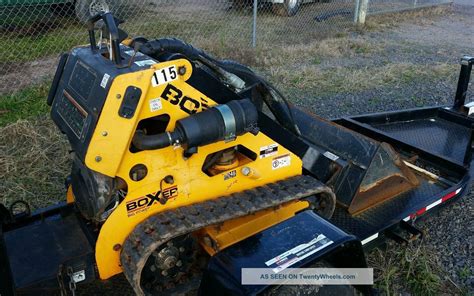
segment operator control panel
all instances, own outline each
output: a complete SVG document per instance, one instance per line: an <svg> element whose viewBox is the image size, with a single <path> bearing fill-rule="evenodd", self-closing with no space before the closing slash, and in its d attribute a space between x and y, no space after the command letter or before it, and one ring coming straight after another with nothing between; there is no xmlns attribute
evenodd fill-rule
<svg viewBox="0 0 474 296"><path fill-rule="evenodd" d="M68 54L67 59L62 68L58 67L57 72L59 81L56 88L52 105L51 116L57 125L67 136L72 148L80 158L84 159L101 112L108 95L110 87L117 76L147 69L157 61L124 45L120 45L120 55L122 59L122 65L129 65L119 67L104 56L106 49L93 51L88 46L75 48ZM128 114L126 118L134 115Z"/></svg>
<svg viewBox="0 0 474 296"><path fill-rule="evenodd" d="M88 114L64 89L62 97L60 95L57 105L58 114L64 121L77 137L79 140L83 135L84 128Z"/></svg>

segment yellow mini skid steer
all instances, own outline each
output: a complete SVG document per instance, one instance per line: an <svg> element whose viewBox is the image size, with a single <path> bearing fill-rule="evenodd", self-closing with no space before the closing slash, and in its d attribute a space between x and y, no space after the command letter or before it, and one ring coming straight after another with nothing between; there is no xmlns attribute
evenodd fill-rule
<svg viewBox="0 0 474 296"><path fill-rule="evenodd" d="M275 287L262 285L241 285L241 268L271 268L277 272L288 268L321 265L335 267L366 267L363 249L388 237L404 243L422 234L410 222L427 211L467 192L470 179L473 121L464 102L473 59L464 57L455 107L438 107L363 116L328 121L309 114L289 104L274 86L245 66L226 60L219 60L177 39L129 38L109 12L88 21L90 45L76 47L61 57L47 101L51 108L51 118L70 141L73 161L71 173L67 180L66 201L54 207L16 214L0 204L0 295L70 293L91 281L108 279L123 273L137 295L178 295L197 292L203 295L257 295L274 292ZM95 28L98 21L103 22L103 40L96 40ZM371 286L361 285L357 289L370 295ZM317 293L324 294L324 286Z"/></svg>

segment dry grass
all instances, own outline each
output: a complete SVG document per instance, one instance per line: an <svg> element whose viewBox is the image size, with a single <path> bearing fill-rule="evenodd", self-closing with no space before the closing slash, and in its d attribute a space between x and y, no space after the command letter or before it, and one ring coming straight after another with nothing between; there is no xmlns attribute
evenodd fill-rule
<svg viewBox="0 0 474 296"><path fill-rule="evenodd" d="M236 60L243 64L250 66L276 84L283 90L288 92L290 90L292 95L301 95L293 91L305 90L322 95L344 92L355 92L389 86L396 88L413 81L418 81L429 78L434 80L439 79L454 78L458 70L458 66L454 64L442 63L435 63L421 66L416 63L392 61L384 55L384 51L388 48L397 48L404 51L404 47L397 44L391 44L389 40L374 40L363 35L344 35L338 38L329 38L321 41L317 40L303 44L295 44L284 46L261 45L254 49L247 47L231 47L224 44L214 43L199 43L200 47L204 48L217 57ZM340 59L365 60L365 66L348 66L340 63ZM370 61L375 58L386 62L385 66ZM448 8L439 8L432 11L443 11ZM410 13L415 17L416 13Z"/></svg>
<svg viewBox="0 0 474 296"><path fill-rule="evenodd" d="M449 5L443 5L441 6L436 6L412 10L408 10L396 13L380 14L376 15L372 15L367 18L365 26L362 28L358 28L360 32L377 30L378 31L395 27L408 22L417 24L422 25L432 24L440 17L445 17L453 14L453 8Z"/></svg>
<svg viewBox="0 0 474 296"><path fill-rule="evenodd" d="M354 92L390 86L394 88L398 88L411 82L426 78L437 79L445 77L450 77L456 73L457 66L449 64L441 63L427 66L423 68L411 63L394 63L381 67L369 67L361 68L335 67L327 69L323 69L316 65L306 65L290 70L285 67L274 66L269 68L271 79L280 83L291 89L305 89L320 94L326 94L346 92Z"/></svg>
<svg viewBox="0 0 474 296"><path fill-rule="evenodd" d="M415 295L463 295L466 293L465 289L456 285L442 269L435 251L431 249L421 240L405 246L400 245L389 241L384 249L374 249L368 256L368 262L369 266L374 268L374 279L375 285L383 295L401 295L409 292Z"/></svg>
<svg viewBox="0 0 474 296"><path fill-rule="evenodd" d="M0 180L1 203L9 204L16 200L25 200L34 208L40 208L54 203L65 198L64 179L70 171L70 163L68 155L69 146L64 136L58 132L51 120L44 116L40 118L28 120L21 120L0 129Z"/></svg>
<svg viewBox="0 0 474 296"><path fill-rule="evenodd" d="M362 37L358 36L354 37L348 37L344 34L339 37L334 37L322 40L316 40L302 44L291 44L284 46L274 46L270 44L259 45L255 48L247 47L234 47L229 45L212 42L199 42L195 45L206 50L219 58L232 59L249 66L254 67L259 70L264 70L269 67L280 66L286 67L291 65L312 64L319 65L322 61L334 58L350 58L356 56L366 56L379 53L384 49L385 44L383 41L378 43L370 42Z"/></svg>

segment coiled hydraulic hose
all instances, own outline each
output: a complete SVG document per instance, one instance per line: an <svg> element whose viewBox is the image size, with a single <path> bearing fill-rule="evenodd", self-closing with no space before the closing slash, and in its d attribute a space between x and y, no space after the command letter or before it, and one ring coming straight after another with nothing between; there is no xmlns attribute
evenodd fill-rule
<svg viewBox="0 0 474 296"><path fill-rule="evenodd" d="M163 54L172 52L173 53L179 53L194 61L198 61L215 71L225 82L233 87L237 90L242 90L245 86L245 82L236 75L224 70L220 64L219 66L219 61L215 59L202 50L198 49L183 41L175 38L163 38L150 41L141 46L140 51L145 54L154 57L158 57Z"/></svg>

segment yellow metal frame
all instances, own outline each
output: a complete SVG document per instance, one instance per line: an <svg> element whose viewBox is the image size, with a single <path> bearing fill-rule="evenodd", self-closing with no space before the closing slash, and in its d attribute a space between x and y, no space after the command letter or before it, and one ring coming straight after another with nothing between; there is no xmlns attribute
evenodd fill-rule
<svg viewBox="0 0 474 296"><path fill-rule="evenodd" d="M72 191L72 186L69 185L67 189L66 198L66 202L69 204L74 203L75 199Z"/></svg>
<svg viewBox="0 0 474 296"><path fill-rule="evenodd" d="M186 82L192 74L192 67L189 61L182 59L152 65L148 70L121 75L115 78L112 84L88 149L85 161L88 168L111 177L119 177L127 183L127 195L103 224L96 245L96 260L100 278L105 279L122 272L120 261L120 248L135 226L149 217L157 213L216 198L301 174L303 165L298 157L280 145L276 154L262 159L258 157L261 148L276 143L272 139L261 133L254 135L248 133L238 137L235 141L214 143L199 148L198 153L187 159L183 158L183 149L179 147L169 147L161 149L132 153L129 149L131 141L140 120L168 113L171 119L166 129L168 131L174 130L176 121L190 115L161 97L161 108L152 112L149 101L160 98L167 84L152 87L151 81L154 71L173 65L178 69L185 68L185 74L180 76L170 84L182 91L184 95L199 101L205 101L210 106L217 104ZM253 174L246 176L241 173L241 167L235 168L231 178L224 172L210 177L201 170L206 157L210 154L237 145L242 145L257 154L257 159L246 164ZM160 189L160 181L167 175L174 176L174 184L163 184L163 191L167 190L171 197L165 205L156 202L133 213L127 210L127 205L144 198L149 194L156 194ZM121 118L118 113L127 86L134 86L141 89L142 94L133 118ZM253 233L250 226L232 232L231 228L239 224L235 222L229 222L225 234L218 236L220 242L224 247ZM133 181L129 175L130 169L137 164L143 164L148 168L148 174L143 180ZM271 223L280 221L292 215L296 210L300 210L304 203L294 204L284 212L275 216L275 209L271 212L274 216ZM287 154L290 158L291 165L277 169L272 169L272 158ZM257 216L246 218L240 221L248 225ZM269 225L261 219L256 223L262 225L255 230ZM201 104L197 111L202 111ZM215 235L219 234L210 230Z"/></svg>
<svg viewBox="0 0 474 296"><path fill-rule="evenodd" d="M263 210L258 212L241 218L233 219L217 225L209 226L197 232L200 244L210 255L212 255L234 244L260 232L272 226L292 217L297 213L307 208L309 204L307 201L292 201L271 209Z"/></svg>

